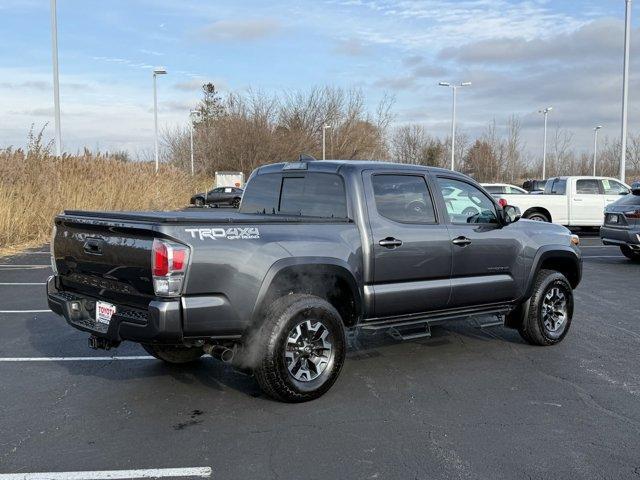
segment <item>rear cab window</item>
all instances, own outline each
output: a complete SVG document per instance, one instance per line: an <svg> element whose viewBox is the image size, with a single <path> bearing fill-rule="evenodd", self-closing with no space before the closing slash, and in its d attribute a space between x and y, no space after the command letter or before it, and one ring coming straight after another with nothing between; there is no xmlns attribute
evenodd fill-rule
<svg viewBox="0 0 640 480"><path fill-rule="evenodd" d="M256 175L247 185L240 208L241 213L299 216L346 219L348 217L345 187L342 177L336 174L309 172L310 173L290 174L272 173Z"/></svg>

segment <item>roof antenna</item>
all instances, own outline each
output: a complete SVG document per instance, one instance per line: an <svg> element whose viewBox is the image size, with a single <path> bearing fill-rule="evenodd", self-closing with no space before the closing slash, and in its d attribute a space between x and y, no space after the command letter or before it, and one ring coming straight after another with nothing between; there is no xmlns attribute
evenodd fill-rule
<svg viewBox="0 0 640 480"><path fill-rule="evenodd" d="M302 153L304 154L300 154L298 161L301 162L313 161L317 161L317 159L311 155Z"/></svg>

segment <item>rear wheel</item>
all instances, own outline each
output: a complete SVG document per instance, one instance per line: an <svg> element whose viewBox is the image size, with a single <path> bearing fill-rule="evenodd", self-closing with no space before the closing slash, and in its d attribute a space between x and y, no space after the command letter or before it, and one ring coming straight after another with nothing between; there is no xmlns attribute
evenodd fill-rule
<svg viewBox="0 0 640 480"><path fill-rule="evenodd" d="M629 247L625 245L621 245L620 248L621 252L628 258L634 261L640 261L640 251L635 251L633 250Z"/></svg>
<svg viewBox="0 0 640 480"><path fill-rule="evenodd" d="M344 362L346 351L345 331L340 315L330 303L316 296L304 294L291 294L279 298L270 306L265 316L264 322L256 337L259 349L258 364L254 371L257 380L264 392L275 399L288 402L301 402L311 400L319 397L329 390L337 378Z"/></svg>
<svg viewBox="0 0 640 480"><path fill-rule="evenodd" d="M553 345L562 341L568 332L570 327L573 313L573 290L566 277L557 271L547 270L541 270L538 274L531 298L512 313L507 316L506 321L507 325L517 328L522 338L530 344L544 346Z"/></svg>
<svg viewBox="0 0 640 480"><path fill-rule="evenodd" d="M172 345L164 345L142 344L142 347L152 356L167 363L174 364L184 364L193 362L199 359L204 353L203 349L200 347L191 347Z"/></svg>

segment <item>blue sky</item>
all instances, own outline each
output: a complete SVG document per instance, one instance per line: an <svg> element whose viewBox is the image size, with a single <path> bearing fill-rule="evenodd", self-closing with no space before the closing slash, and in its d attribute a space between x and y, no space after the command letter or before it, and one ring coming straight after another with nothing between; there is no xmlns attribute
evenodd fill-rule
<svg viewBox="0 0 640 480"><path fill-rule="evenodd" d="M164 65L170 74L159 79L160 121L163 127L186 124L188 109L198 101L200 84L211 80L224 91L252 89L276 93L325 85L361 88L372 109L386 91L395 95L395 123L419 122L435 135L447 135L450 118L450 92L436 86L439 81L470 80L474 85L460 94L460 128L472 135L480 133L494 118L499 129L512 113L521 116L525 139L530 148L537 146L540 120L535 110L548 104L555 106L551 122L573 131L576 148L588 148L592 125L605 124L604 135L619 135L624 0L578 1L439 0L195 1L191 0L119 1L58 0L58 18L63 140L65 149L72 151L86 144L91 148L130 150L134 154L150 150L153 132L151 74L153 66ZM51 64L49 0L0 0L0 59L0 146L23 145L29 125L52 122ZM631 128L640 131L640 12L636 5L632 59Z"/></svg>

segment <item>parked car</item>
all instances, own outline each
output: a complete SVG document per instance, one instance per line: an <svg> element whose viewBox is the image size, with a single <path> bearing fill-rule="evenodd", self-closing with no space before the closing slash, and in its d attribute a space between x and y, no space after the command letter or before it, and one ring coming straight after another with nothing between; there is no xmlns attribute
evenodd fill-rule
<svg viewBox="0 0 640 480"><path fill-rule="evenodd" d="M567 226L590 227L602 227L603 219L602 213L605 207L619 199L621 195L627 195L630 191L628 186L613 178L603 177L571 176L569 177L555 177L547 180L544 192L538 195L508 195L508 203L517 207L521 210L523 218L539 221L556 223Z"/></svg>
<svg viewBox="0 0 640 480"><path fill-rule="evenodd" d="M513 185L501 183L496 183L490 184L484 183L480 185L482 185L486 191L495 196L514 194L528 194L528 191L522 188Z"/></svg>
<svg viewBox="0 0 640 480"><path fill-rule="evenodd" d="M239 208L243 193L243 189L234 187L218 187L206 192L198 193L191 197L190 204L201 207L207 205L217 206L222 205L230 205L235 208Z"/></svg>
<svg viewBox="0 0 640 480"><path fill-rule="evenodd" d="M600 230L600 234L603 244L608 245L615 245L619 246L623 254L630 259L636 261L640 261L640 182L637 182L632 185L632 195L628 195L607 206L605 210L604 226Z"/></svg>
<svg viewBox="0 0 640 480"><path fill-rule="evenodd" d="M93 212L67 211L55 218L52 242L52 275L47 282L48 306L75 328L89 333L90 347L109 349L126 340L140 343L154 357L169 363L188 363L207 353L253 373L266 394L283 401L298 402L320 397L335 382L346 358L346 330L387 331L405 340L430 335L430 325L470 316L505 315L505 326L517 329L524 340L534 345L553 345L562 341L571 326L574 303L573 290L581 281L582 264L577 237L562 226L521 221L514 206L502 207L470 177L439 168L361 161L309 161L262 166L251 174L239 211L190 210L175 212ZM456 202L447 202L443 193L456 192ZM477 213L465 213L470 206L477 206Z"/></svg>

